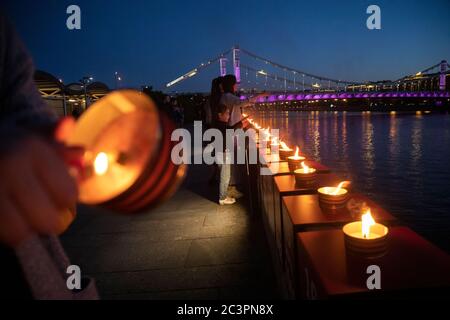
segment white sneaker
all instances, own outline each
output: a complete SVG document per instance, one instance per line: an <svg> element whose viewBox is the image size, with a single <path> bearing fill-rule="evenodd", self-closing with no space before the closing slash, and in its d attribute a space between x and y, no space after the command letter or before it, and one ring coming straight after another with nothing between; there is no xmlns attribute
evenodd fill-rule
<svg viewBox="0 0 450 320"><path fill-rule="evenodd" d="M219 200L219 204L222 205L230 205L235 203L237 201L233 198L229 197L226 198L222 200Z"/></svg>

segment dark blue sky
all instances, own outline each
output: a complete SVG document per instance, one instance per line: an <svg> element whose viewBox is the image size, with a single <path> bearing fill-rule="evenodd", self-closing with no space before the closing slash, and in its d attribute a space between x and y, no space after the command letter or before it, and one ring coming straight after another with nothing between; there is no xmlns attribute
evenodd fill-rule
<svg viewBox="0 0 450 320"><path fill-rule="evenodd" d="M160 89L166 83L236 44L271 60L308 72L330 77L355 81L393 79L412 73L436 63L443 59L450 59L450 0L416 1L377 0L373 1L280 1L231 1L170 0L160 1L131 0L127 1L111 0L69 1L57 0L5 0L4 9L15 25L34 58L37 68L50 72L63 79L65 83L76 81L83 75L93 75L95 79L114 86L114 70L122 73L124 86L133 87L148 84ZM210 78L220 71L216 64L207 72L178 86L176 90L208 90ZM82 30L70 32L66 27L66 7L71 4L80 5L82 13ZM382 29L370 31L366 27L366 9L371 3L381 6ZM249 61L247 63L257 67L258 63Z"/></svg>

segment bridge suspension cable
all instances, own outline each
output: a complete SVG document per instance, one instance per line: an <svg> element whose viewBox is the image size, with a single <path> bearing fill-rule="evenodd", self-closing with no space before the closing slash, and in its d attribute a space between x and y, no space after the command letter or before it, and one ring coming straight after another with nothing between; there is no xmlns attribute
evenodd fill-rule
<svg viewBox="0 0 450 320"><path fill-rule="evenodd" d="M329 81L334 83L349 84L360 84L360 82L349 81L343 80L334 79L326 77L316 75L309 73L280 64L268 59L266 59L255 54L251 52L241 48L241 52L246 54L251 57L255 59L271 65L275 67L295 73L301 74L308 77L319 80L320 81L324 81L322 80Z"/></svg>
<svg viewBox="0 0 450 320"><path fill-rule="evenodd" d="M424 75L431 71L435 69L439 69L439 66L440 68L442 62L440 62L438 63L420 71L415 74L413 74L407 75L398 79L392 82L397 83L403 81L406 79ZM448 63L447 65L450 69L450 65ZM435 70L438 71L440 70Z"/></svg>
<svg viewBox="0 0 450 320"><path fill-rule="evenodd" d="M254 68L247 65L241 65L243 69L247 70L246 75L248 75L248 71L255 72L255 81L258 85L258 75L265 75L265 86L267 86L267 80L284 81L284 91L288 90L288 84L293 84L294 89L301 85L303 91L307 88L316 89L325 88L328 84L328 90L332 90L332 82L334 88L339 91L342 84L347 91L347 88L352 88L368 86L375 86L379 83L386 83L388 82L397 86L397 88L403 83L409 82L411 80L423 81L420 78L424 76L433 77L439 76L439 70L435 73L429 75L429 72L436 69L443 68L445 74L449 74L444 68L450 68L450 65L444 60L415 74L405 76L393 81L371 81L359 82L336 79L317 75L283 65L255 54L249 51L236 46L228 50L200 65L170 82L166 84L166 89L197 75L203 69L208 67L215 62L220 61L220 69L222 75L226 70L225 62L227 55L233 52L233 62L235 73L240 71L240 60L236 60L239 52L249 57L283 71L284 77L276 74L269 73L269 71ZM442 70L441 73L441 82L445 83L442 79ZM293 76L289 80L289 75ZM308 77L308 81L304 80Z"/></svg>
<svg viewBox="0 0 450 320"><path fill-rule="evenodd" d="M441 63L440 62L434 65L419 72L421 74L427 73L428 72L436 68L440 67Z"/></svg>
<svg viewBox="0 0 450 320"><path fill-rule="evenodd" d="M297 84L294 78L294 80L283 77L279 75L270 73L261 69L259 70L246 65L241 64L241 69L247 70L246 71L248 75L248 71L253 72L258 76L259 75L264 77L267 79L271 79L277 81L278 81L282 84L285 84L284 87L286 91L286 85L289 84L293 84L295 88L298 83ZM312 88L313 84L304 83L304 87L307 87Z"/></svg>
<svg viewBox="0 0 450 320"><path fill-rule="evenodd" d="M218 56L214 58L209 60L205 63L201 63L200 65L186 73L172 81L166 84L166 88L168 88L183 81L192 77L198 74L199 71L205 68L218 61L225 56L231 52L231 50L227 50Z"/></svg>

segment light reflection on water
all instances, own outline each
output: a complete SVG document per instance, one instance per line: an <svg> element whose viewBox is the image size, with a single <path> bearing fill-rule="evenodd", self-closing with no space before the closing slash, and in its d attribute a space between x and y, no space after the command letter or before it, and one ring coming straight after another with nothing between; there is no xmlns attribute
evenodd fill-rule
<svg viewBox="0 0 450 320"><path fill-rule="evenodd" d="M356 190L370 196L408 225L440 246L450 252L450 115L438 114L419 115L401 114L334 112L261 112L257 121L266 127L279 128L281 137L294 146L298 144L302 150L316 160L330 167L344 179L352 180Z"/></svg>

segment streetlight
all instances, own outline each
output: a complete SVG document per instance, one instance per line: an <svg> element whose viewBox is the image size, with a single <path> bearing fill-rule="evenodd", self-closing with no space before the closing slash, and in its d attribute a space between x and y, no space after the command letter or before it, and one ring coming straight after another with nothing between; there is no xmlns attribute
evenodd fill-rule
<svg viewBox="0 0 450 320"><path fill-rule="evenodd" d="M84 91L85 104L85 108L86 110L88 106L87 95L87 84L92 81L93 81L93 77L91 76L85 76L80 80L78 80L82 83Z"/></svg>
<svg viewBox="0 0 450 320"><path fill-rule="evenodd" d="M119 81L122 81L122 79L118 72L116 70L115 75L115 89L117 90L119 87Z"/></svg>

